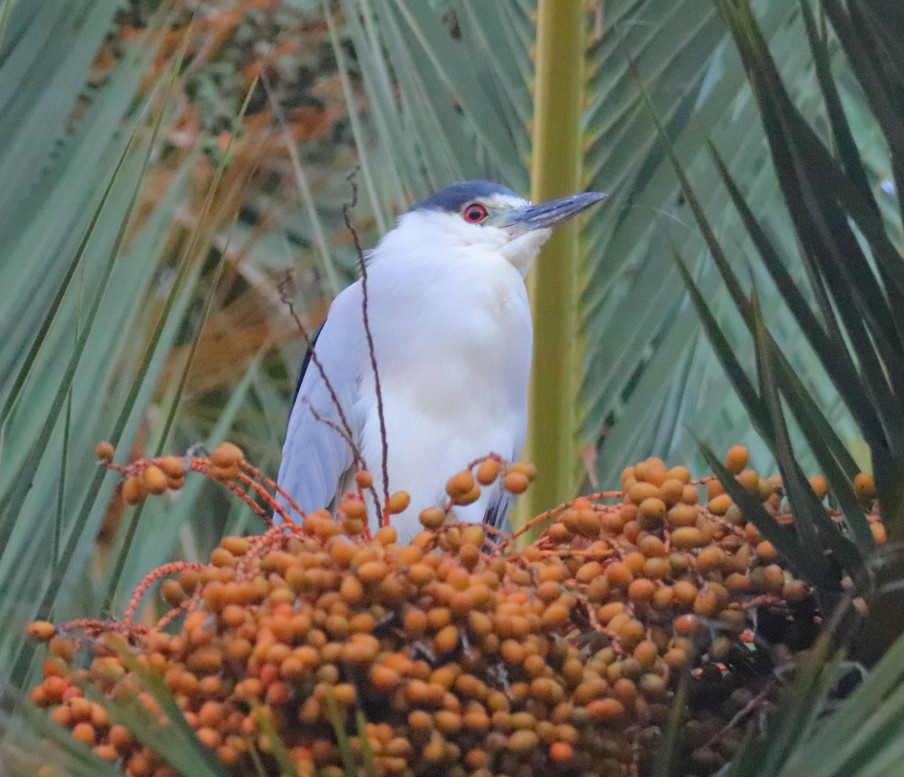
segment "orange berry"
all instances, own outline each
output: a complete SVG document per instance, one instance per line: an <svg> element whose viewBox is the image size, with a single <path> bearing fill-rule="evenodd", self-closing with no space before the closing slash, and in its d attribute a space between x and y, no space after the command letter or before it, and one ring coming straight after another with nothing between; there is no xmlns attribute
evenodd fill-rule
<svg viewBox="0 0 904 777"><path fill-rule="evenodd" d="M410 503L410 495L407 491L399 490L390 495L387 507L390 514L396 515L407 509Z"/></svg>
<svg viewBox="0 0 904 777"><path fill-rule="evenodd" d="M763 582L767 591L777 593L781 591L785 583L785 573L783 569L776 564L770 564L763 568Z"/></svg>
<svg viewBox="0 0 904 777"><path fill-rule="evenodd" d="M687 606L692 605L696 598L698 591L697 587L692 583L686 580L679 580L671 587L675 599L680 604Z"/></svg>
<svg viewBox="0 0 904 777"><path fill-rule="evenodd" d="M382 526L374 535L374 539L384 546L387 546L396 543L398 538L398 532L393 526Z"/></svg>
<svg viewBox="0 0 904 777"><path fill-rule="evenodd" d="M628 567L624 563L616 561L609 564L605 570L605 575L611 585L617 588L627 588L633 579L633 575Z"/></svg>
<svg viewBox="0 0 904 777"><path fill-rule="evenodd" d="M340 585L339 592L342 600L350 604L355 604L363 600L365 593L363 583L357 578L349 576L344 577Z"/></svg>
<svg viewBox="0 0 904 777"><path fill-rule="evenodd" d="M212 465L208 469L208 474L213 478L224 483L237 479L240 471L237 464L235 464L230 466L224 467Z"/></svg>
<svg viewBox="0 0 904 777"><path fill-rule="evenodd" d="M168 478L175 479L180 479L185 477L186 471L184 458L177 456L166 456L158 459L157 463L161 470L165 473Z"/></svg>
<svg viewBox="0 0 904 777"><path fill-rule="evenodd" d="M539 746L540 742L538 735L532 730L523 729L513 732L509 737L507 745L507 750L516 753L527 753L535 749Z"/></svg>
<svg viewBox="0 0 904 777"><path fill-rule="evenodd" d="M210 455L210 461L212 465L226 469L240 465L244 459L244 453L239 447L229 442L221 442Z"/></svg>
<svg viewBox="0 0 904 777"><path fill-rule="evenodd" d="M573 760L574 756L573 748L571 744L557 740L550 745L550 759L555 762L560 763L567 763Z"/></svg>
<svg viewBox="0 0 904 777"><path fill-rule="evenodd" d="M681 549L688 549L698 547L704 544L704 540L702 532L695 526L682 526L671 531L671 542L674 547Z"/></svg>
<svg viewBox="0 0 904 777"><path fill-rule="evenodd" d="M726 492L723 485L717 478L713 477L706 481L706 490L707 498L711 499Z"/></svg>
<svg viewBox="0 0 904 777"><path fill-rule="evenodd" d="M600 517L595 510L588 508L576 511L575 525L576 531L574 533L580 536L594 538L598 536L600 532L601 524Z"/></svg>
<svg viewBox="0 0 904 777"><path fill-rule="evenodd" d="M339 505L339 509L348 519L355 520L365 520L367 516L367 508L365 502L361 499L355 496L347 496L340 501Z"/></svg>
<svg viewBox="0 0 904 777"><path fill-rule="evenodd" d="M688 614L684 614L675 619L674 625L675 633L680 636L690 636L696 633L700 627L700 620L696 615Z"/></svg>
<svg viewBox="0 0 904 777"><path fill-rule="evenodd" d="M37 641L44 642L48 641L56 635L56 627L52 623L45 621L37 621L30 624L27 629L27 633L30 638Z"/></svg>
<svg viewBox="0 0 904 777"><path fill-rule="evenodd" d="M853 485L856 496L863 502L868 502L875 498L876 494L874 480L871 474L861 472L856 475L853 482Z"/></svg>
<svg viewBox="0 0 904 777"><path fill-rule="evenodd" d="M680 502L689 505L696 505L699 498L697 487L693 485L688 484L684 486Z"/></svg>
<svg viewBox="0 0 904 777"><path fill-rule="evenodd" d="M458 647L459 639L458 629L453 625L448 625L441 629L436 635L433 642L433 646L437 653L446 654L453 652Z"/></svg>
<svg viewBox="0 0 904 777"><path fill-rule="evenodd" d="M357 570L358 577L364 583L375 583L381 581L387 576L389 569L386 563L378 560L364 562Z"/></svg>
<svg viewBox="0 0 904 777"><path fill-rule="evenodd" d="M506 490L513 494L520 494L527 490L529 483L528 477L522 473L509 471L503 478L503 485Z"/></svg>
<svg viewBox="0 0 904 777"><path fill-rule="evenodd" d="M168 480L165 474L161 468L155 465L151 465L143 470L141 475L145 489L150 493L159 495L165 492L168 487Z"/></svg>
<svg viewBox="0 0 904 777"><path fill-rule="evenodd" d="M627 592L628 598L633 604L648 603L652 598L655 590L655 586L653 582L645 578L639 578L632 581L628 587Z"/></svg>
<svg viewBox="0 0 904 777"><path fill-rule="evenodd" d="M756 553L758 557L766 561L773 561L778 558L778 554L775 548L771 542L767 540L763 540L756 545Z"/></svg>
<svg viewBox="0 0 904 777"><path fill-rule="evenodd" d="M874 541L877 545L883 545L887 540L887 532L883 523L876 521L869 525Z"/></svg>
<svg viewBox="0 0 904 777"><path fill-rule="evenodd" d="M642 463L645 465L644 478L645 481L659 487L666 479L667 469L662 459L655 457L650 457Z"/></svg>
<svg viewBox="0 0 904 777"><path fill-rule="evenodd" d="M557 522L549 526L544 533L554 545L563 545L568 543L573 539L574 535L563 525Z"/></svg>
<svg viewBox="0 0 904 777"><path fill-rule="evenodd" d="M446 579L446 583L450 585L455 589L461 591L465 590L470 585L470 575L467 570L459 567L454 567L447 572Z"/></svg>
<svg viewBox="0 0 904 777"><path fill-rule="evenodd" d="M470 470L462 470L448 480L446 486L446 492L452 500L456 500L472 491L475 486L475 480L474 476Z"/></svg>
<svg viewBox="0 0 904 777"><path fill-rule="evenodd" d="M603 567L601 563L597 561L591 561L582 564L575 574L575 578L578 582L588 584L603 574Z"/></svg>
<svg viewBox="0 0 904 777"><path fill-rule="evenodd" d="M529 481L533 481L537 474L535 465L527 462L514 462L507 469L508 473L520 474L525 476Z"/></svg>
<svg viewBox="0 0 904 777"><path fill-rule="evenodd" d="M472 610L468 615L468 629L471 634L477 638L481 638L490 634L493 629L493 622L491 618L484 613Z"/></svg>
<svg viewBox="0 0 904 777"><path fill-rule="evenodd" d="M615 616L624 612L625 608L625 604L619 601L615 601L602 605L596 612L597 619L604 625L608 624Z"/></svg>
<svg viewBox="0 0 904 777"><path fill-rule="evenodd" d="M611 698L592 700L586 707L588 713L595 719L606 721L615 719L621 717L625 711L624 705L618 700Z"/></svg>
<svg viewBox="0 0 904 777"><path fill-rule="evenodd" d="M363 489L367 489L371 487L373 483L373 476L368 470L358 470L355 474L355 481L358 488Z"/></svg>
<svg viewBox="0 0 904 777"><path fill-rule="evenodd" d="M733 502L731 498L728 494L724 493L715 496L708 501L708 508L714 515L724 516Z"/></svg>
<svg viewBox="0 0 904 777"><path fill-rule="evenodd" d="M656 643L649 639L643 639L634 649L632 657L640 663L643 667L648 668L652 667L659 655Z"/></svg>
<svg viewBox="0 0 904 777"><path fill-rule="evenodd" d="M695 565L698 572L704 573L720 569L722 565L726 562L726 555L724 551L716 545L711 545L701 549L695 560Z"/></svg>
<svg viewBox="0 0 904 777"><path fill-rule="evenodd" d="M624 704L631 704L637 695L637 687L633 681L625 677L620 677L613 684L612 691L613 695Z"/></svg>
<svg viewBox="0 0 904 777"><path fill-rule="evenodd" d="M93 749L95 754L103 760L111 762L115 762L119 758L117 751L112 745L106 744L102 744L94 747Z"/></svg>
<svg viewBox="0 0 904 777"><path fill-rule="evenodd" d="M640 552L646 557L665 557L667 553L664 542L659 538L651 533L640 538L637 545Z"/></svg>
<svg viewBox="0 0 904 777"><path fill-rule="evenodd" d="M221 541L220 546L224 548L234 555L239 556L243 555L251 548L251 543L246 538L235 536L227 536Z"/></svg>
<svg viewBox="0 0 904 777"><path fill-rule="evenodd" d="M645 500L651 498L659 498L660 492L658 487L651 483L643 481L639 481L631 485L627 494L631 502L638 506Z"/></svg>
<svg viewBox="0 0 904 777"><path fill-rule="evenodd" d="M686 650L678 648L672 648L667 651L663 657L666 665L673 669L680 670L686 668L689 663L689 657Z"/></svg>
<svg viewBox="0 0 904 777"><path fill-rule="evenodd" d="M644 562L641 573L644 577L653 580L667 578L671 572L671 567L667 559L663 557L650 557Z"/></svg>
<svg viewBox="0 0 904 777"><path fill-rule="evenodd" d="M727 469L734 474L738 474L743 471L747 465L749 457L748 449L744 446L740 445L735 445L728 450L724 462Z"/></svg>
<svg viewBox="0 0 904 777"><path fill-rule="evenodd" d="M484 486L489 485L497 479L501 470L501 465L496 459L488 458L479 464L477 468L476 475L477 482Z"/></svg>
<svg viewBox="0 0 904 777"><path fill-rule="evenodd" d="M560 628L568 622L569 618L569 607L559 601L548 606L543 612L540 617L541 626L545 629L555 629Z"/></svg>
<svg viewBox="0 0 904 777"><path fill-rule="evenodd" d="M646 557L640 552L635 551L625 554L622 558L623 562L635 576L639 575L641 573Z"/></svg>
<svg viewBox="0 0 904 777"><path fill-rule="evenodd" d="M760 477L756 471L748 468L736 475L736 480L752 495L759 496L760 490Z"/></svg>
<svg viewBox="0 0 904 777"><path fill-rule="evenodd" d="M664 502L667 507L671 507L680 501L684 491L685 483L677 479L669 477L662 484L659 488L659 498Z"/></svg>
<svg viewBox="0 0 904 777"><path fill-rule="evenodd" d="M102 461L112 461L115 453L115 449L111 443L106 441L97 443L95 450L95 456Z"/></svg>
<svg viewBox="0 0 904 777"><path fill-rule="evenodd" d="M446 512L442 508L436 507L422 509L419 515L419 521L424 528L430 529L434 529L442 526L446 518Z"/></svg>
<svg viewBox="0 0 904 777"><path fill-rule="evenodd" d="M666 514L666 503L658 497L650 497L645 499L639 504L638 511L638 522L642 528L649 529L653 529L659 526Z"/></svg>
<svg viewBox="0 0 904 777"><path fill-rule="evenodd" d="M724 585L729 592L734 594L745 593L749 591L751 587L751 582L749 577L745 574L736 572L728 575L724 580Z"/></svg>
<svg viewBox="0 0 904 777"><path fill-rule="evenodd" d="M668 470L667 475L667 479L673 479L677 480L683 484L687 484L690 482L691 478L690 472L686 466L678 465Z"/></svg>
<svg viewBox="0 0 904 777"><path fill-rule="evenodd" d="M96 732L93 726L87 722L80 722L72 730L72 736L83 743L92 746L96 743Z"/></svg>
<svg viewBox="0 0 904 777"><path fill-rule="evenodd" d="M147 494L142 478L138 476L131 475L126 477L122 484L121 491L123 500L127 504L134 505L143 501Z"/></svg>
<svg viewBox="0 0 904 777"><path fill-rule="evenodd" d="M174 579L167 579L161 584L160 591L162 597L170 606L177 607L186 598L185 593L178 581Z"/></svg>
<svg viewBox="0 0 904 777"><path fill-rule="evenodd" d="M811 487L818 498L823 499L826 495L828 490L828 486L825 478L820 475L814 475L809 478L809 482Z"/></svg>
<svg viewBox="0 0 904 777"><path fill-rule="evenodd" d="M684 527L695 526L699 515L699 508L695 505L681 502L668 510L667 516L668 524L675 527Z"/></svg>
<svg viewBox="0 0 904 777"><path fill-rule="evenodd" d="M719 602L715 593L707 588L698 593L693 604L694 612L698 615L705 617L712 617L718 610L719 606Z"/></svg>
<svg viewBox="0 0 904 777"><path fill-rule="evenodd" d="M458 497L454 500L457 505L464 506L475 503L480 497L481 493L481 489L479 485L475 485L470 491L465 494Z"/></svg>

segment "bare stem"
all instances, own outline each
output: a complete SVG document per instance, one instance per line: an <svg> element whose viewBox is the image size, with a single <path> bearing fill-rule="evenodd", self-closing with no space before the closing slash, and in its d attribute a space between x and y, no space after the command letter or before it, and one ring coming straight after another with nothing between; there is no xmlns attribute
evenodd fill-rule
<svg viewBox="0 0 904 777"><path fill-rule="evenodd" d="M352 237L358 260L361 274L363 323L374 380L382 450L382 465L381 469L384 501L384 507L381 525L388 525L389 482L388 477L388 445L380 378L375 354L375 350L369 318L368 276L365 256L360 244L359 236L351 221L351 210L357 205L358 190L355 178L358 169L354 169L347 177L352 191L351 201L343 204L342 212L345 224Z"/></svg>
<svg viewBox="0 0 904 777"><path fill-rule="evenodd" d="M328 419L323 418L310 403L306 398L302 401L306 401L313 416L317 421L325 424L331 428L338 434L343 437L352 449L355 461L356 468L360 470L365 470L366 466L363 458L352 440L343 431L338 425ZM375 507L379 508L380 502L375 488L372 484L369 489L374 502Z"/></svg>

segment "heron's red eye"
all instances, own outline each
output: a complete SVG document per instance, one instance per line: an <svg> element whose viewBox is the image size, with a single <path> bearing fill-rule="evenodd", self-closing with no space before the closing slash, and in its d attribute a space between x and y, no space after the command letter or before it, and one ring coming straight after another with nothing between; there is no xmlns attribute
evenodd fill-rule
<svg viewBox="0 0 904 777"><path fill-rule="evenodd" d="M471 223L478 223L483 221L487 217L488 213L486 207L479 203L472 203L465 207L463 214L465 220Z"/></svg>

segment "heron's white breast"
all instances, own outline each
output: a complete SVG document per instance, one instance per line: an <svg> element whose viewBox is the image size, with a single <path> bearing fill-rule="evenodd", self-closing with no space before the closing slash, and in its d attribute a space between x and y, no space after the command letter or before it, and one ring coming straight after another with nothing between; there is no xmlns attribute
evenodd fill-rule
<svg viewBox="0 0 904 777"><path fill-rule="evenodd" d="M421 508L439 503L446 479L477 457L493 452L512 458L523 444L526 422L526 402L532 343L531 317L525 286L519 271L497 254L472 254L463 261L437 262L435 255L405 263L373 263L368 277L369 313L381 383L388 438L390 489L406 489L412 494L411 514L399 516L397 526L413 522ZM373 402L372 370L364 369L361 394L363 405L357 409L363 421L362 454L375 474L382 459L378 420ZM473 507L471 520L479 520L489 500L489 494Z"/></svg>
<svg viewBox="0 0 904 777"><path fill-rule="evenodd" d="M381 378L391 395L410 404L410 408L427 415L464 420L474 415L506 414L524 404L531 357L532 331L529 306L523 279L510 264L498 256L474 257L451 266L428 262L410 268L410 274L400 278L396 267L375 267L370 277L371 317Z"/></svg>

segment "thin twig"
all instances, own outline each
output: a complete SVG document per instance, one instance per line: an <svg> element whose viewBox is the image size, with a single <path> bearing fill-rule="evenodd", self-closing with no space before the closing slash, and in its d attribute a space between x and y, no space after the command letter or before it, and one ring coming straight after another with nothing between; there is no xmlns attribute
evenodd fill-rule
<svg viewBox="0 0 904 777"><path fill-rule="evenodd" d="M346 177L352 189L351 201L344 203L342 209L344 222L352 237L358 260L361 274L363 323L374 380L382 450L382 480L384 500L384 507L380 525L389 525L388 503L389 499L388 460L388 444L380 379L375 354L375 349L369 319L368 277L366 261L360 243L359 236L351 221L351 210L357 205L358 191L356 179L357 167Z"/></svg>
<svg viewBox="0 0 904 777"><path fill-rule="evenodd" d="M280 294L281 301L285 304L306 342L310 355L311 360L317 369L329 393L331 401L336 409L340 419L341 426L321 416L313 406L309 398L303 396L302 401L306 403L316 421L326 424L344 439L351 450L356 469L363 470L367 468L366 463L360 450L355 442L352 430L334 389L314 349L314 344L296 312L293 304L289 295L289 289L292 279L291 270L287 270L285 275L278 283L277 288ZM375 488L370 488L376 510L380 508L380 501Z"/></svg>
<svg viewBox="0 0 904 777"><path fill-rule="evenodd" d="M123 616L122 621L127 624L131 624L143 594L149 589L152 584L165 575L189 569L194 570L201 570L202 564L193 562L178 561L165 564L154 569L145 575L136 587L133 592Z"/></svg>
<svg viewBox="0 0 904 777"><path fill-rule="evenodd" d="M296 324L306 343L307 348L310 353L310 360L315 366L328 391L331 401L335 407L348 440L353 440L354 436L350 425L333 386L327 375L315 349L315 344L297 314L288 292L292 282L292 270L287 270L284 276L277 282L277 290L280 295L280 300L286 305L289 312Z"/></svg>
<svg viewBox="0 0 904 777"><path fill-rule="evenodd" d="M316 410L307 398L304 398L315 420L326 425L345 439L352 449L355 465L360 470L366 470L366 463L352 440L332 421L321 416ZM379 509L380 503L378 495L373 484L368 488L374 501L375 508ZM383 525L378 514L378 524Z"/></svg>
<svg viewBox="0 0 904 777"><path fill-rule="evenodd" d="M290 494L280 487L277 482L266 476L263 472L246 461L242 463L243 472L239 476L243 482L256 482L255 489L268 505L283 518L286 524L295 524L294 520L289 514L286 508L277 501L278 497L282 497L288 507L296 512L298 516L304 519L305 513ZM272 528L273 522L268 520L268 526ZM263 491L259 487L263 485ZM266 489L270 489L271 493Z"/></svg>
<svg viewBox="0 0 904 777"><path fill-rule="evenodd" d="M152 627L131 623L127 623L120 621L111 621L99 619L81 618L64 623L59 628L60 632L65 633L77 630L85 632L89 636L96 637L102 634L111 632L122 634L127 637L139 636L149 632Z"/></svg>

